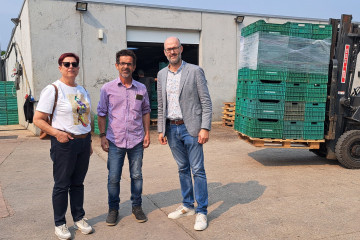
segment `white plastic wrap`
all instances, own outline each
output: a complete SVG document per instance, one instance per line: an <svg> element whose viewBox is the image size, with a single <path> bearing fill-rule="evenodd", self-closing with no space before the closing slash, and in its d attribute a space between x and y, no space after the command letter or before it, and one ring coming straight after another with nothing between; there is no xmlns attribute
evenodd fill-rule
<svg viewBox="0 0 360 240"><path fill-rule="evenodd" d="M328 74L331 39L319 40L311 39L261 32L257 32L247 37L241 37L240 42L240 57L239 68L249 68L254 70L261 69L307 73Z"/></svg>

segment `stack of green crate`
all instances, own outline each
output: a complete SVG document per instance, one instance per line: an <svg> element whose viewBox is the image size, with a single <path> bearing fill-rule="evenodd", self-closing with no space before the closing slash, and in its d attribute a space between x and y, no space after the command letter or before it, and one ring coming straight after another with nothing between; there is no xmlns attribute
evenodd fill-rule
<svg viewBox="0 0 360 240"><path fill-rule="evenodd" d="M149 96L151 110L150 115L150 119L157 119L158 113L158 108L157 95L156 82L153 82L151 85L151 96Z"/></svg>
<svg viewBox="0 0 360 240"><path fill-rule="evenodd" d="M234 129L251 137L266 138L282 138L282 130L284 109L285 89L285 81L276 74L272 75L263 75L264 77L257 71L253 71L246 69L242 69L239 73L247 71L248 75L244 77L240 76L238 82L237 95L235 113Z"/></svg>
<svg viewBox="0 0 360 240"><path fill-rule="evenodd" d="M305 139L323 139L324 126L327 91L329 52L330 54L331 25L301 23L269 24L261 20L242 29L243 37L240 56L240 68L238 72L238 79L236 101L236 109L234 129L251 137L264 138Z"/></svg>
<svg viewBox="0 0 360 240"><path fill-rule="evenodd" d="M94 133L99 135L100 133L98 126L98 116L96 115L94 115Z"/></svg>
<svg viewBox="0 0 360 240"><path fill-rule="evenodd" d="M17 124L19 123L18 114L18 109L16 93L15 87L13 81L2 81L4 82L0 82L0 125L12 125Z"/></svg>

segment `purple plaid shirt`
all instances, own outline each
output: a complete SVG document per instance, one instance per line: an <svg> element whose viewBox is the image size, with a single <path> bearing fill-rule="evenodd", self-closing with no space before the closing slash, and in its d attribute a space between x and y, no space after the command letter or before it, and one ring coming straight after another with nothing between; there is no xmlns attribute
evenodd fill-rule
<svg viewBox="0 0 360 240"><path fill-rule="evenodd" d="M145 85L133 80L131 87L127 88L124 86L118 76L118 78L103 85L100 95L100 99L97 110L99 116L108 116L108 126L106 134L106 138L120 148L131 149L144 139L144 129L142 120L142 116L150 112L150 107L148 94Z"/></svg>

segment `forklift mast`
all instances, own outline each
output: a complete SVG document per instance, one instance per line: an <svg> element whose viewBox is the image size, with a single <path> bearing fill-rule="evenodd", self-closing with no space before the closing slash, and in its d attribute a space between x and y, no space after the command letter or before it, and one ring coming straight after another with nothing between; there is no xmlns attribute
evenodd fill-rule
<svg viewBox="0 0 360 240"><path fill-rule="evenodd" d="M352 89L355 74L360 74L355 72L357 58L360 48L360 32L359 25L351 23L352 17L351 15L342 15L341 20L335 19L330 19L330 23L332 26L332 40L330 52L329 79L328 90L327 111L325 123L325 134L327 153L327 158L332 159L336 159L335 152L336 143L343 133L350 130L360 130L360 87Z"/></svg>

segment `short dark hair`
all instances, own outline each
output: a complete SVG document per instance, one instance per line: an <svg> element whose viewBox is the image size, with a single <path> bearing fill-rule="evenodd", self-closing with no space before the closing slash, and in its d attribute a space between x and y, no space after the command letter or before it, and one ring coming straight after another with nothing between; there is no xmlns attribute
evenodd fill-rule
<svg viewBox="0 0 360 240"><path fill-rule="evenodd" d="M132 50L125 49L118 51L116 54L116 63L119 64L120 62L119 63L119 58L122 56L129 56L133 58L133 65L137 66L136 65L136 57L135 53Z"/></svg>
<svg viewBox="0 0 360 240"><path fill-rule="evenodd" d="M79 58L76 54L72 53L64 53L59 57L58 62L59 66L61 66L63 61L66 57L73 57L75 58L77 63L79 63Z"/></svg>

